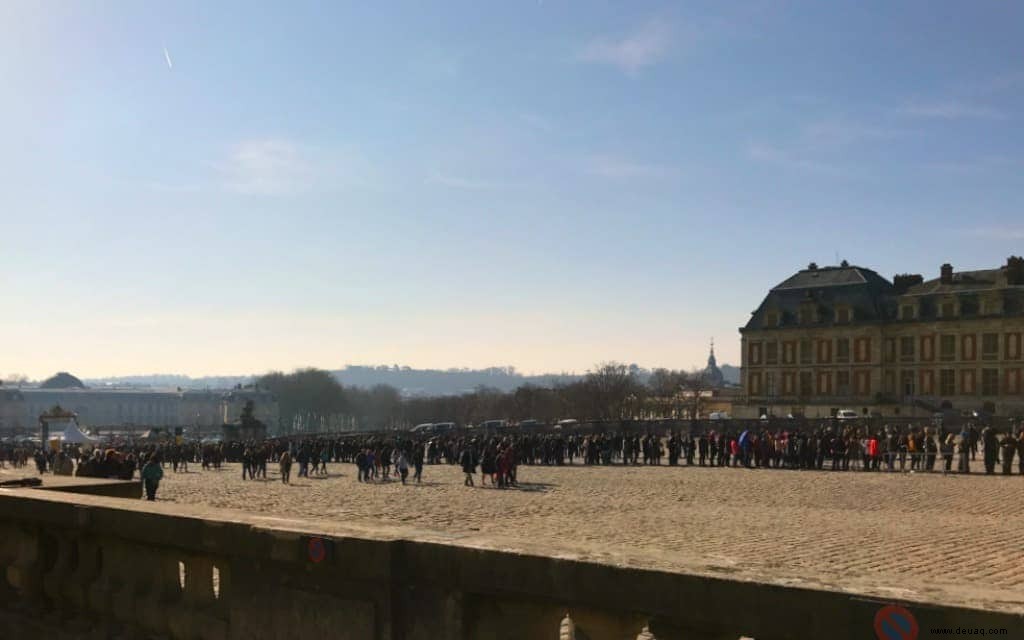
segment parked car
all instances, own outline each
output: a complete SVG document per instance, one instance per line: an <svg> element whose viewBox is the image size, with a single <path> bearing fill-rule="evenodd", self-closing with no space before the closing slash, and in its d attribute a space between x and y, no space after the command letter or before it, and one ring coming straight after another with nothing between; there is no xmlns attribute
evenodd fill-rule
<svg viewBox="0 0 1024 640"><path fill-rule="evenodd" d="M574 419L564 419L558 421L554 428L558 430L565 429L570 429L575 427L579 424L578 420Z"/></svg>
<svg viewBox="0 0 1024 640"><path fill-rule="evenodd" d="M855 410L849 409L841 409L837 411L837 412L835 417L840 420L854 420L859 418L859 414Z"/></svg>

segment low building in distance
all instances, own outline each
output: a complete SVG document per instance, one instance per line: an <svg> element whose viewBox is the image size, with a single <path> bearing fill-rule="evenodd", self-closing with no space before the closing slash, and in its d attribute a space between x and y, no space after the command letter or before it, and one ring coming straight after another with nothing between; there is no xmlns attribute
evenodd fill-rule
<svg viewBox="0 0 1024 640"><path fill-rule="evenodd" d="M276 397L267 390L251 386L225 390L198 390L102 387L88 388L70 374L61 373L47 381L60 380L57 384L12 388L0 386L0 436L25 433L37 429L39 416L58 405L73 413L81 425L96 428L145 427L219 429L223 424L237 423L247 402L252 403L254 417L272 429L276 429L279 421L279 407Z"/></svg>

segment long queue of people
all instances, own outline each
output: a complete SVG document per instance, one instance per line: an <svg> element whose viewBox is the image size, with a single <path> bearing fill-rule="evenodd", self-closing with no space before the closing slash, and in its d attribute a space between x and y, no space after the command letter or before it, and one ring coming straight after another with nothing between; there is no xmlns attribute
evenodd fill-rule
<svg viewBox="0 0 1024 640"><path fill-rule="evenodd" d="M477 486L474 477L479 467L480 485L500 488L517 487L517 468L521 465L653 465L750 468L849 471L935 471L968 473L980 450L986 474L1015 472L1024 475L1024 427L1002 431L992 427L976 428L971 425L950 433L932 427L888 426L874 430L865 426L820 425L806 429L746 429L737 433L727 431L643 433L620 431L584 434L558 433L504 433L484 435L465 432L429 437L406 433L328 436L292 436L245 442L137 444L123 443L91 450L74 444L57 450L0 444L0 466L19 468L34 463L38 472L93 477L131 479L148 464L177 473L188 472L189 465L200 464L202 470L219 470L225 462L240 463L243 480L268 479L268 464L277 464L281 481L290 484L293 465L299 477L327 476L330 463L352 463L357 467L357 482L423 482L424 465L447 464L461 466L466 486Z"/></svg>

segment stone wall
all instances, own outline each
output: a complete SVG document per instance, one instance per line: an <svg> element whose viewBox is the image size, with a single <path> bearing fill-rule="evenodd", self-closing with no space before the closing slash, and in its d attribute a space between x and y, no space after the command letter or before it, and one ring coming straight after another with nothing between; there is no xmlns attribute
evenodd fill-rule
<svg viewBox="0 0 1024 640"><path fill-rule="evenodd" d="M218 516L172 504L153 504L55 492L0 492L0 610L0 621L18 637L36 637L44 624L47 637L162 637L182 639L324 638L362 640L532 640L735 639L745 635L760 640L810 638L849 640L871 638L874 615L884 603L843 594L619 567L565 559L520 554L420 541L385 531L372 538L333 526L326 532L256 516ZM909 605L921 626L1003 627L1012 638L1024 635L1024 620L1020 615L947 607Z"/></svg>

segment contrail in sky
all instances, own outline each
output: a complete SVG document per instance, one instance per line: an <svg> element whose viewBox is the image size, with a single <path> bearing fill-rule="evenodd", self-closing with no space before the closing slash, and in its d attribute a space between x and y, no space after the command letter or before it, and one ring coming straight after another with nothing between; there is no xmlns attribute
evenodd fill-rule
<svg viewBox="0 0 1024 640"><path fill-rule="evenodd" d="M171 58L167 49L165 45L163 49L163 50L167 64L169 69L173 70L173 66Z"/></svg>

